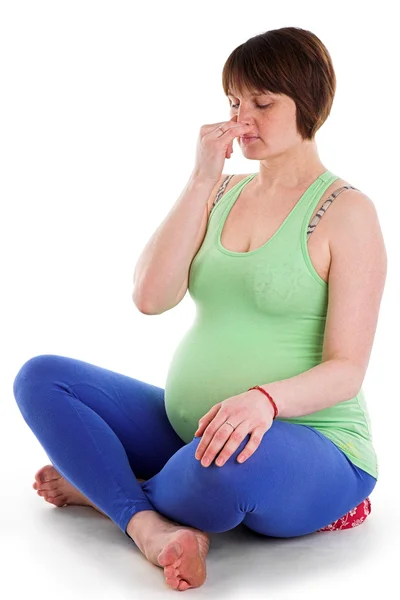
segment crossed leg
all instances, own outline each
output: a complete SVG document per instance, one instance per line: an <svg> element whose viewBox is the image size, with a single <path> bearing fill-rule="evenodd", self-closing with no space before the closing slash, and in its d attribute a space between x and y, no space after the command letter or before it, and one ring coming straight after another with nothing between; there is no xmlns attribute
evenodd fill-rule
<svg viewBox="0 0 400 600"><path fill-rule="evenodd" d="M57 471L93 505L114 521L127 536L129 525L144 518L140 513L157 512L165 519L205 532L221 532L231 529L240 523L265 535L281 537L291 537L311 533L340 517L368 496L376 483L375 479L351 463L336 445L313 428L277 420L264 436L258 449L244 464L238 464L235 459L249 440L247 436L232 457L220 468L213 463L205 469L194 456L200 438L195 438L187 445L179 438L168 421L164 406L164 390L135 379L76 359L54 355L42 355L31 359L22 366L14 381L14 394L23 417L43 447ZM140 483L135 477L148 479Z"/></svg>

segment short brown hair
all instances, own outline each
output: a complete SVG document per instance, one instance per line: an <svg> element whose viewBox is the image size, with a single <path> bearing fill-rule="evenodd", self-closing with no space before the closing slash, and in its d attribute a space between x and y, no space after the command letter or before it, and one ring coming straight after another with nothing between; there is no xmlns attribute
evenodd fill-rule
<svg viewBox="0 0 400 600"><path fill-rule="evenodd" d="M267 91L290 96L296 102L296 117L298 130L303 139L313 139L317 131L329 116L336 89L336 77L329 52L319 38L311 32L297 27L285 27L254 36L236 48L229 56L223 68L222 83L226 97L235 90L242 92L246 89L250 91Z"/></svg>

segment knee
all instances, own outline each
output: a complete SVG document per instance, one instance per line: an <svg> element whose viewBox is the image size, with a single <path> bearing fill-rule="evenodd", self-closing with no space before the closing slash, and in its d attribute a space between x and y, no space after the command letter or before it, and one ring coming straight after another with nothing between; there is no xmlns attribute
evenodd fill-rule
<svg viewBox="0 0 400 600"><path fill-rule="evenodd" d="M54 355L38 355L27 360L22 366L15 377L13 384L13 393L16 401L20 408L24 407L26 411L27 403L31 404L32 398L35 396L32 392L40 386L46 379L51 371L50 366L54 359ZM40 394L35 395L40 398Z"/></svg>
<svg viewBox="0 0 400 600"><path fill-rule="evenodd" d="M200 460L195 457L195 453L202 438L195 438L189 443L185 447L189 453L189 461L192 465L192 472L196 480L204 485L213 487L217 486L223 488L226 492L235 486L236 475L241 465L236 460L241 451L248 440L244 440L223 466L216 465L217 454L210 465L206 467L202 465Z"/></svg>

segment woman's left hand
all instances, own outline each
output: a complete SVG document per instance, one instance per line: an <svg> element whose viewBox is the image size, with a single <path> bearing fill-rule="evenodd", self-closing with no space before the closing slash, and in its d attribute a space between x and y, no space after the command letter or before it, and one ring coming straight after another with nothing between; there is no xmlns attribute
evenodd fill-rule
<svg viewBox="0 0 400 600"><path fill-rule="evenodd" d="M200 436L204 433L195 455L197 459L202 460L201 464L205 467L212 463L219 451L223 448L216 462L217 466L222 466L237 449L246 436L251 433L250 440L238 457L238 462L242 462L252 455L258 447L264 435L272 425L274 414L274 409L272 404L264 394L258 390L251 390L228 398L212 407L199 421L199 427L194 435ZM230 422L235 428L225 423Z"/></svg>

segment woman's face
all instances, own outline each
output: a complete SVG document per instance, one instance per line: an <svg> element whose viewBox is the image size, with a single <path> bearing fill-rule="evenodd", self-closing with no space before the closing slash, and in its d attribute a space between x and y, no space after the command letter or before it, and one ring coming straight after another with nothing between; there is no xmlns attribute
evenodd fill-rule
<svg viewBox="0 0 400 600"><path fill-rule="evenodd" d="M246 93L241 97L230 94L228 96L230 107L230 119L236 116L238 122L247 122L252 126L249 134L259 138L246 144L242 138L236 138L244 155L249 158L259 159L268 156L279 154L302 142L302 136L297 132L296 119L296 104L289 96L270 92L262 93L255 91Z"/></svg>

